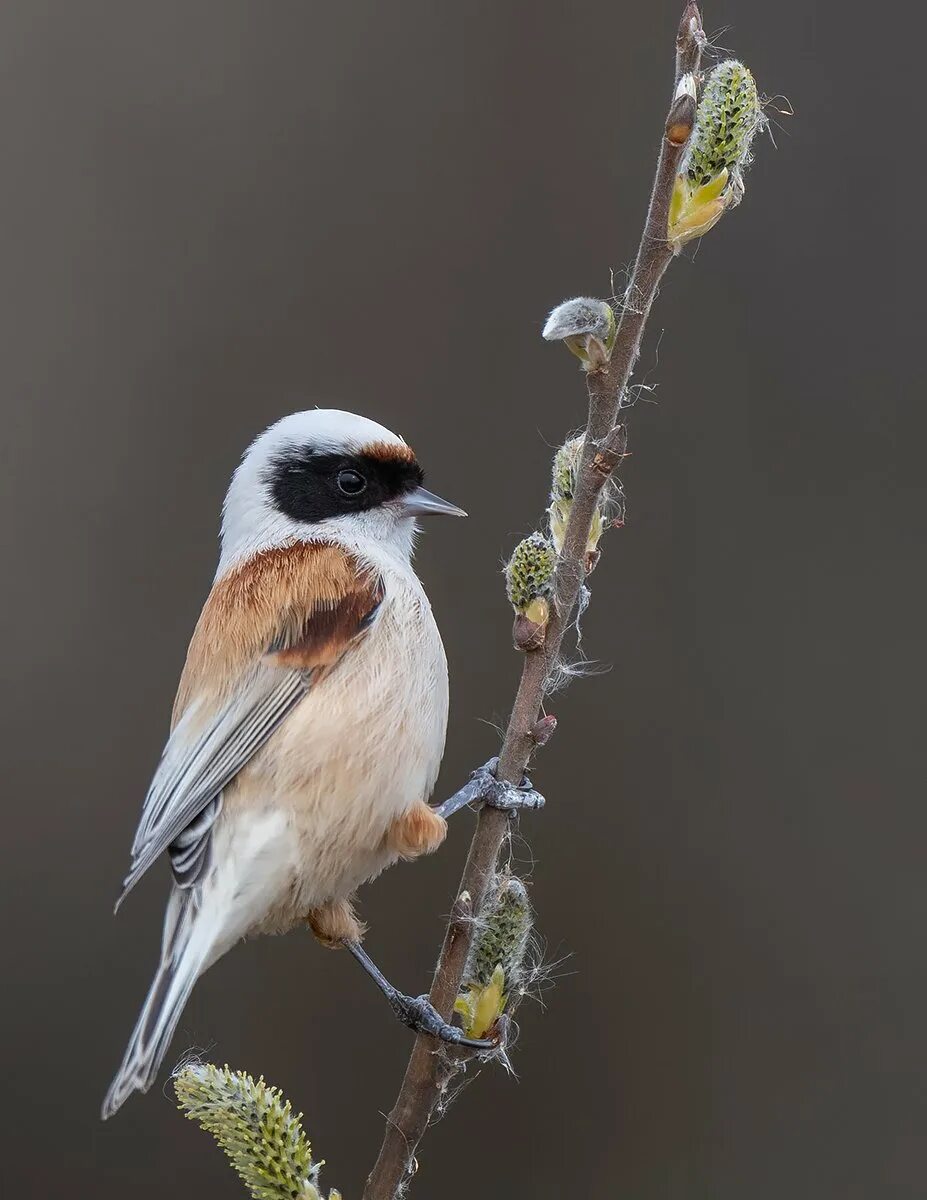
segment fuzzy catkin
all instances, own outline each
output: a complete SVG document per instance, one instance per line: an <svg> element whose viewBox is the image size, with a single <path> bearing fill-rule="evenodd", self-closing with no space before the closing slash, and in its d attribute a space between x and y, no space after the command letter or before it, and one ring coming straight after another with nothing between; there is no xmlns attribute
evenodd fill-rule
<svg viewBox="0 0 927 1200"><path fill-rule="evenodd" d="M310 1146L301 1124L301 1114L295 1114L277 1089L242 1072L233 1072L226 1066L220 1069L211 1064L189 1064L177 1072L174 1079L175 1092L181 1108L187 1116L213 1135L255 1200L323 1200L316 1184L320 1164L313 1164ZM328 1200L340 1200L339 1194L332 1190Z"/></svg>
<svg viewBox="0 0 927 1200"><path fill-rule="evenodd" d="M553 546L543 534L536 531L517 545L505 569L507 596L515 611L524 614L535 600L548 600L551 594L554 572L556 565L556 553Z"/></svg>
<svg viewBox="0 0 927 1200"><path fill-rule="evenodd" d="M548 514L552 541L558 553L562 552L568 523L576 489L577 476L581 465L584 442L584 437L580 435L569 439L558 449L553 460L550 499ZM610 477L599 493L587 542L587 551L592 552L596 550L614 506L614 501L617 491L614 479Z"/></svg>
<svg viewBox="0 0 927 1200"><path fill-rule="evenodd" d="M685 168L688 181L693 188L708 184L726 169L732 177L737 175L749 164L751 141L763 119L755 82L751 72L742 62L730 59L717 65L708 76L698 107L695 125L691 137Z"/></svg>
<svg viewBox="0 0 927 1200"><path fill-rule="evenodd" d="M485 986L489 984L497 967L501 967L505 978L505 988L508 993L522 981L523 966L533 924L533 913L524 883L515 876L503 875L495 881L480 918L480 927L471 947L464 975L465 980Z"/></svg>
<svg viewBox="0 0 927 1200"><path fill-rule="evenodd" d="M524 884L517 877L504 873L494 878L480 912L475 936L470 948L463 976L464 989L458 996L454 1006L467 1036L482 1038L495 1027L514 996L515 1003L523 992L526 975L525 964L533 923L533 914Z"/></svg>
<svg viewBox="0 0 927 1200"><path fill-rule="evenodd" d="M564 340L586 336L595 336L605 343L611 339L615 326L615 316L611 306L602 300L586 297L579 297L564 302L553 309L549 315L542 332L544 339L549 341Z"/></svg>
<svg viewBox="0 0 927 1200"><path fill-rule="evenodd" d="M577 473L581 458L584 439L581 435L567 440L557 451L554 458L552 476L552 496L569 501L573 500Z"/></svg>

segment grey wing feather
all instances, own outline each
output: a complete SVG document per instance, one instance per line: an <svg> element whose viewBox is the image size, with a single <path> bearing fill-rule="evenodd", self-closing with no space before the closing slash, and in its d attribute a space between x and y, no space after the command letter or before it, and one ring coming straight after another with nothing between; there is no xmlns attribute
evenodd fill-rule
<svg viewBox="0 0 927 1200"><path fill-rule="evenodd" d="M223 795L221 791L202 811L169 845L168 852L175 882L180 889L187 890L193 888L208 872L212 864L211 843L212 827L222 808Z"/></svg>
<svg viewBox="0 0 927 1200"><path fill-rule="evenodd" d="M274 668L261 664L243 684L236 698L228 703L206 728L193 737L189 728L196 715L194 707L185 714L171 735L147 795L132 851L132 861L117 906L153 863L168 848L179 886L187 888L199 880L208 862L210 830L221 808L222 790L262 746L311 687L312 672Z"/></svg>

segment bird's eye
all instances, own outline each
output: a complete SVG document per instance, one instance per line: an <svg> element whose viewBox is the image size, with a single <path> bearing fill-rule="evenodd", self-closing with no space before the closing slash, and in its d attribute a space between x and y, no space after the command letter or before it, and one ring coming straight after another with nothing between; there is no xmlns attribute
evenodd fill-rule
<svg viewBox="0 0 927 1200"><path fill-rule="evenodd" d="M349 496L356 496L361 494L367 487L367 482L363 476L355 470L346 469L340 471L337 476L337 486L342 493Z"/></svg>

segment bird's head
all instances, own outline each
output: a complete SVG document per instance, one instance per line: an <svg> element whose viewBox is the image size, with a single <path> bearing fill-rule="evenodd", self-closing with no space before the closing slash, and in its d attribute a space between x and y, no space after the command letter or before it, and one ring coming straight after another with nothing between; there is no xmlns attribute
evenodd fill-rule
<svg viewBox="0 0 927 1200"><path fill-rule="evenodd" d="M466 515L463 510L423 488L424 474L411 447L400 437L370 419L339 410L317 409L292 414L273 424L250 445L233 477L223 509L221 570L255 553L304 540L332 540L360 551L373 542L386 552L409 558L417 519L429 515Z"/></svg>

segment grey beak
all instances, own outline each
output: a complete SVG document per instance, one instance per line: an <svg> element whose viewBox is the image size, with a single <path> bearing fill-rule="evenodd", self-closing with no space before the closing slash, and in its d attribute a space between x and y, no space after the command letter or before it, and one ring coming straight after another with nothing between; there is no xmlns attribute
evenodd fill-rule
<svg viewBox="0 0 927 1200"><path fill-rule="evenodd" d="M467 513L462 509L444 500L423 488L419 487L407 495L402 502L403 514L407 516L448 515L466 517Z"/></svg>

